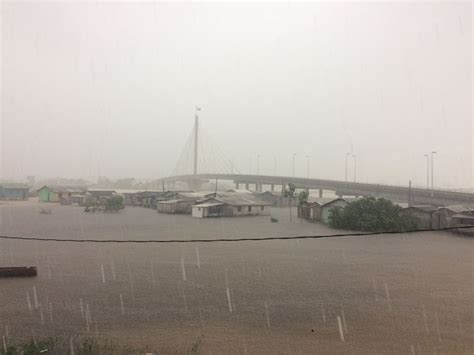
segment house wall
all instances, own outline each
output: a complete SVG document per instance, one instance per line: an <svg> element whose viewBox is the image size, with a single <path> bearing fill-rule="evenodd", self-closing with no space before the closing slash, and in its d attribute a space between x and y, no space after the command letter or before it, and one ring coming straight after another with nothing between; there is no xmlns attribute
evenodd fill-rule
<svg viewBox="0 0 474 355"><path fill-rule="evenodd" d="M0 199L7 200L24 200L28 199L28 191L27 189L13 188L4 188L0 187Z"/></svg>
<svg viewBox="0 0 474 355"><path fill-rule="evenodd" d="M330 210L335 207L343 207L347 206L347 202L339 200L338 200L326 206L322 206L321 209L321 220L322 222L327 224L329 221Z"/></svg>
<svg viewBox="0 0 474 355"><path fill-rule="evenodd" d="M41 202L49 202L49 200L50 190L47 188L43 188L38 191L38 201Z"/></svg>
<svg viewBox="0 0 474 355"><path fill-rule="evenodd" d="M199 218L203 218L205 217L205 213L206 208L197 207L193 207L192 210L192 217Z"/></svg>
<svg viewBox="0 0 474 355"><path fill-rule="evenodd" d="M243 216L266 215L270 215L270 206L255 206L251 206L251 211L247 210L249 206L240 206L240 212L238 206L233 206L225 205L223 208L223 212L225 216Z"/></svg>
<svg viewBox="0 0 474 355"><path fill-rule="evenodd" d="M157 209L158 212L163 213L176 213L176 203L159 203Z"/></svg>

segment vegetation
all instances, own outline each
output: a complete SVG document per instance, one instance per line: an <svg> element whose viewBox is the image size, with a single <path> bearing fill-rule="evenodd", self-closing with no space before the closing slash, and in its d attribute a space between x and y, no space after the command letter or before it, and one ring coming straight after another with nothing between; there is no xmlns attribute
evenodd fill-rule
<svg viewBox="0 0 474 355"><path fill-rule="evenodd" d="M307 204L309 195L308 191L304 190L300 192L298 196L298 206L302 206L306 204Z"/></svg>
<svg viewBox="0 0 474 355"><path fill-rule="evenodd" d="M282 196L288 198L289 200L289 205L290 221L292 221L292 200L294 199L295 193L296 188L294 184L290 183L289 185L288 183L288 187L284 186L282 192Z"/></svg>
<svg viewBox="0 0 474 355"><path fill-rule="evenodd" d="M397 231L404 231L416 229L416 219L412 216L402 214L402 208L394 204L390 201L382 198L378 199L372 197L361 199L353 202L344 208L336 207L330 210L329 223L333 228L350 230L354 230L372 232Z"/></svg>
<svg viewBox="0 0 474 355"><path fill-rule="evenodd" d="M109 211L114 212L124 209L123 200L122 196L114 196L110 197L105 200L104 207L106 212Z"/></svg>

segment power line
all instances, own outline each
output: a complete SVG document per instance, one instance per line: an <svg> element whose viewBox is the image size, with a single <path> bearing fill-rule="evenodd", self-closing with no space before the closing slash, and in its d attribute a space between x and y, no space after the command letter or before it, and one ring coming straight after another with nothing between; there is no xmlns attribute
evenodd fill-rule
<svg viewBox="0 0 474 355"><path fill-rule="evenodd" d="M36 241L51 242L63 242L86 243L155 243L159 244L170 243L201 243L224 242L266 241L277 240L290 240L313 239L344 237L367 236L371 236L389 234L405 234L427 232L431 232L455 230L463 229L474 228L474 225L467 225L469 226L450 227L435 229L421 229L405 231L367 232L338 234L320 235L283 236L273 236L257 238L248 237L228 239L224 238L212 239L191 239L147 240L128 240L106 239L102 240L94 239L71 239L49 238L25 237L0 235L0 239L11 240Z"/></svg>

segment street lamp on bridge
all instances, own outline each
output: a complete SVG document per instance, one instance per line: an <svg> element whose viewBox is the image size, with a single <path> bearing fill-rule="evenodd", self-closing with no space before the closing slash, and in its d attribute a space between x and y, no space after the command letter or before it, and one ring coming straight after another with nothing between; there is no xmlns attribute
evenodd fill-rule
<svg viewBox="0 0 474 355"><path fill-rule="evenodd" d="M347 182L348 178L348 157L352 154L350 153L346 153L345 156L345 182Z"/></svg>
<svg viewBox="0 0 474 355"><path fill-rule="evenodd" d="M432 151L431 154L431 187L432 193L434 190L434 154L438 153L436 151Z"/></svg>
<svg viewBox="0 0 474 355"><path fill-rule="evenodd" d="M310 163L310 156L308 155L306 156L307 162L307 172L306 176L307 174L307 179L309 179L309 175Z"/></svg>
<svg viewBox="0 0 474 355"><path fill-rule="evenodd" d="M295 174L295 161L296 153L293 153L292 158L292 175L294 178Z"/></svg>
<svg viewBox="0 0 474 355"><path fill-rule="evenodd" d="M429 160L429 154L425 154L424 157L426 157L426 187L428 191L429 188L429 165L430 167Z"/></svg>
<svg viewBox="0 0 474 355"><path fill-rule="evenodd" d="M356 181L356 171L357 163L356 165L357 161L357 157L354 153L352 156L354 159L354 176L353 178L355 183Z"/></svg>
<svg viewBox="0 0 474 355"><path fill-rule="evenodd" d="M256 175L259 175L259 162L260 156L261 155L257 154L256 169Z"/></svg>

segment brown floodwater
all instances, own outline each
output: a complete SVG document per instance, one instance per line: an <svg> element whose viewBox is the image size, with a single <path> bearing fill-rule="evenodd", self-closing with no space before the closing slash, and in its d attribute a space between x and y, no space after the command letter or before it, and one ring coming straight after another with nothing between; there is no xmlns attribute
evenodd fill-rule
<svg viewBox="0 0 474 355"><path fill-rule="evenodd" d="M394 354L473 354L473 240L442 231L361 237L347 237L306 240L224 243L160 244L102 244L0 240L0 266L34 265L40 269L38 278L0 279L0 337L11 343L51 336L97 337L128 345L165 353L242 354L307 354L311 353ZM289 218L289 209L273 209L271 214L280 220L272 224L269 217L199 219L178 215L162 215L145 208L128 208L117 214L84 213L80 207L38 204L31 202L11 202L0 205L0 234L5 235L84 239L172 239L258 237L284 235L328 234L337 232L322 225ZM51 214L40 214L40 208L51 208Z"/></svg>

